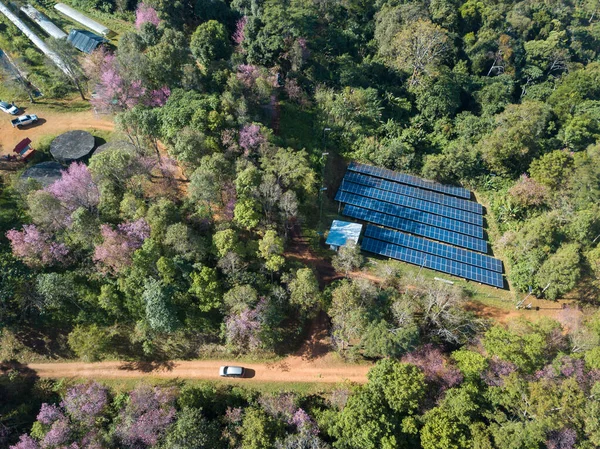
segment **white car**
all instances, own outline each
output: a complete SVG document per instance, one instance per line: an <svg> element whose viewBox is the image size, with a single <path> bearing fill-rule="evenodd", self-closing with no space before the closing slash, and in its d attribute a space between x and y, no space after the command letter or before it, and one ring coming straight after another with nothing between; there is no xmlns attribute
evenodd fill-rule
<svg viewBox="0 0 600 449"><path fill-rule="evenodd" d="M19 109L18 107L14 105L7 102L1 101L0 102L0 110L11 115L15 115L18 113Z"/></svg>
<svg viewBox="0 0 600 449"><path fill-rule="evenodd" d="M237 366L221 366L219 371L219 375L222 377L230 377L241 378L243 377L245 372L244 368Z"/></svg>

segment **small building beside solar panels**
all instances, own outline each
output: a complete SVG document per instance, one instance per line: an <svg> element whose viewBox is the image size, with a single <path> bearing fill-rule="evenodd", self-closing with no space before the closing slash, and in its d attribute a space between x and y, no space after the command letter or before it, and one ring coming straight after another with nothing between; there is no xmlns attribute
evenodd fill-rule
<svg viewBox="0 0 600 449"><path fill-rule="evenodd" d="M89 54L91 53L100 45L107 42L107 40L89 31L85 30L72 30L66 40L74 46L74 47L83 52Z"/></svg>
<svg viewBox="0 0 600 449"><path fill-rule="evenodd" d="M361 234L363 225L361 224L338 220L334 220L329 231L326 243L332 250L337 251L342 246L349 242L357 244Z"/></svg>

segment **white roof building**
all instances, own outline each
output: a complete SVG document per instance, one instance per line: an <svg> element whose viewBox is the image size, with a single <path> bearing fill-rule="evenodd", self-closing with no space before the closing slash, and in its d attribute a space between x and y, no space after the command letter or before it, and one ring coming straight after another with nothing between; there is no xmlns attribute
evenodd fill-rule
<svg viewBox="0 0 600 449"><path fill-rule="evenodd" d="M342 246L349 242L351 242L357 245L363 226L362 224L349 222L338 220L333 220L326 242L330 247L332 249L336 251Z"/></svg>

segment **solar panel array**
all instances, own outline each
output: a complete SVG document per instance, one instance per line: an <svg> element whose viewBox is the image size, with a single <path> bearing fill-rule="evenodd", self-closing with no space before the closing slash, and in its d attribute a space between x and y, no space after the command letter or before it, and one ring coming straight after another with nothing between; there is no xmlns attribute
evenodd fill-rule
<svg viewBox="0 0 600 449"><path fill-rule="evenodd" d="M372 223L366 226L362 249L417 265L501 288L504 286L502 261L486 255L489 246L483 238L483 207L470 199L471 192L461 187L447 186L389 170L356 163L351 163L335 199L344 204L343 215Z"/></svg>
<svg viewBox="0 0 600 449"><path fill-rule="evenodd" d="M371 198L376 199L417 210L431 213L478 226L483 226L483 217L480 215L454 208L395 193L388 191L349 182L344 178L341 190Z"/></svg>
<svg viewBox="0 0 600 449"><path fill-rule="evenodd" d="M457 232L477 238L483 238L483 227L477 226L444 217L438 215L404 207L352 193L339 190L336 196L336 200L345 203L350 204L410 220L455 232Z"/></svg>
<svg viewBox="0 0 600 449"><path fill-rule="evenodd" d="M365 175L355 172L348 171L343 179L351 182L381 189L404 195L413 197L455 208L464 210L481 215L483 214L483 207L475 201L467 200L422 189Z"/></svg>
<svg viewBox="0 0 600 449"><path fill-rule="evenodd" d="M421 236L480 252L487 253L487 241L475 238L461 234L422 224L416 222L355 206L348 204L344 206L343 215L365 221Z"/></svg>
<svg viewBox="0 0 600 449"><path fill-rule="evenodd" d="M503 278L501 273L487 270L470 265L403 247L390 243L366 237L362 240L362 249L371 252L403 261L460 277L473 280L500 288L504 286Z"/></svg>
<svg viewBox="0 0 600 449"><path fill-rule="evenodd" d="M348 168L349 170L385 179L387 179L409 185L443 193L467 199L471 199L471 192L468 190L461 187L449 186L426 180L413 176L392 171L388 169L370 166L354 162L352 162Z"/></svg>
<svg viewBox="0 0 600 449"><path fill-rule="evenodd" d="M502 265L501 261L486 255L436 242L404 233L371 225L366 226L365 236L392 243L427 253L454 260L486 269L502 273Z"/></svg>

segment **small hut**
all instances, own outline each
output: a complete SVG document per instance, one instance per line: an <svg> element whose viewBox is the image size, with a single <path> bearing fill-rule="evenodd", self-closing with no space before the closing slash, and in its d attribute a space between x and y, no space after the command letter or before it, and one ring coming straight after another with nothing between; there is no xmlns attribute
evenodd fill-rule
<svg viewBox="0 0 600 449"><path fill-rule="evenodd" d="M32 180L37 182L44 188L49 186L61 178L64 167L57 162L51 161L47 161L32 166L25 170L21 176L21 180L25 181Z"/></svg>
<svg viewBox="0 0 600 449"><path fill-rule="evenodd" d="M327 237L326 244L330 246L330 249L337 251L340 247L345 245L350 242L357 244L360 237L363 225L362 224L349 222L338 220L333 220L332 224Z"/></svg>
<svg viewBox="0 0 600 449"><path fill-rule="evenodd" d="M50 152L54 158L54 159L63 164L67 165L73 162L86 159L92 152L95 146L95 139L89 132L78 130L77 130L64 133L53 140L50 147Z"/></svg>
<svg viewBox="0 0 600 449"><path fill-rule="evenodd" d="M76 48L81 51L85 53L90 54L100 45L107 42L107 40L91 32L86 30L82 30L74 29L68 34L67 41Z"/></svg>

